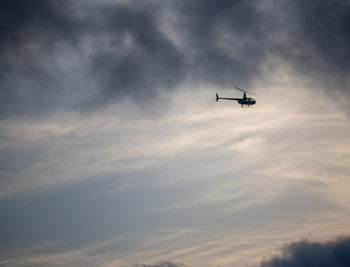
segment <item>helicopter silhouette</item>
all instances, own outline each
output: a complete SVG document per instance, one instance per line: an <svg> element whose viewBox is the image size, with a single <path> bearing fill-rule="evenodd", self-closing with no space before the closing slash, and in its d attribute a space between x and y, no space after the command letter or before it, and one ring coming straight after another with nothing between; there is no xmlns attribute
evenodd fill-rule
<svg viewBox="0 0 350 267"><path fill-rule="evenodd" d="M216 93L216 101L217 103L219 99L228 100L235 100L240 104L241 104L242 109L244 106L248 106L256 104L256 100L252 98L248 97L246 97L246 94L252 94L254 93L250 93L240 88L236 87L233 87L236 89L243 92L243 98L231 98L219 97L218 93Z"/></svg>

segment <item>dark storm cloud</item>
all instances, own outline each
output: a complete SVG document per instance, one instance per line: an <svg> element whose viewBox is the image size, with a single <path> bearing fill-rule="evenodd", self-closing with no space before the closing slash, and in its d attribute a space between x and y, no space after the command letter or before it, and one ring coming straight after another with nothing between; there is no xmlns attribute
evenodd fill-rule
<svg viewBox="0 0 350 267"><path fill-rule="evenodd" d="M143 100L155 96L155 91L167 88L171 88L184 78L186 68L183 56L159 28L157 22L156 7L134 9L129 6L116 4L112 5L85 5L75 6L66 1L60 2L42 1L38 0L33 2L19 1L2 1L1 6L1 11L4 15L0 21L1 68L0 97L0 116L4 117L16 114L45 112L60 109L80 108L85 105L99 105L110 99L119 99L126 96ZM86 83L81 80L87 80L90 88L85 88ZM84 55L84 49L90 51ZM73 64L79 64L80 68Z"/></svg>
<svg viewBox="0 0 350 267"><path fill-rule="evenodd" d="M345 0L325 0L307 1L299 0L297 1L290 1L286 4L280 5L280 9L284 10L285 20L291 22L291 26L288 32L288 38L283 42L279 44L279 53L293 66L301 73L309 77L314 84L324 86L329 86L331 91L336 90L340 90L350 96L350 81L349 77L350 71L350 2Z"/></svg>
<svg viewBox="0 0 350 267"><path fill-rule="evenodd" d="M267 261L265 261L260 264L260 267L308 267L312 266L323 267L341 267L350 266L350 237L343 237L331 242L322 243L307 241L296 242L289 245L284 249L282 256L277 256Z"/></svg>
<svg viewBox="0 0 350 267"><path fill-rule="evenodd" d="M50 109L54 106L61 103L57 103L57 98L62 90L62 85L58 82L63 79L61 70L57 68L56 56L54 52L63 43L71 43L74 39L75 25L72 20L68 17L69 12L66 12L66 7L62 1L55 2L40 0L29 1L11 0L5 0L0 2L0 107L0 116L2 117L14 114L30 113L42 110Z"/></svg>
<svg viewBox="0 0 350 267"><path fill-rule="evenodd" d="M4 49L23 44L23 42L27 42L31 39L38 38L40 34L44 34L43 32L49 36L49 34L55 32L55 35L67 35L70 29L68 22L63 15L57 12L57 9L62 2L58 1L56 3L56 7L51 1L39 0L30 1L12 0L5 0L0 2L0 44L2 49Z"/></svg>
<svg viewBox="0 0 350 267"><path fill-rule="evenodd" d="M258 73L260 64L264 57L260 17L253 4L248 1L219 1L215 3L211 1L184 1L170 4L177 20L175 30L184 46L180 49L161 28L162 4L152 3L142 7L130 5L110 4L91 6L87 4L78 6L79 11L84 10L83 15L76 16L77 7L65 2L64 11L59 4L48 1L35 1L31 4L20 1L4 1L2 12L8 14L2 22L2 42L7 44L7 49L3 50L1 55L2 61L1 104L0 113L2 117L17 114L52 111L58 108L78 108L85 104L98 106L110 100L119 100L127 96L141 103L156 96L158 91L170 89L181 83L188 74L195 82L203 81L223 85L231 85L237 82L248 83L252 75ZM72 71L67 66L56 63L69 56L69 50L76 52L76 61L81 60L88 70L88 74L82 77L96 84L93 95L88 95L83 87L71 77ZM88 56L79 50L90 45L90 52ZM70 96L76 94L76 99Z"/></svg>
<svg viewBox="0 0 350 267"><path fill-rule="evenodd" d="M115 5L111 6L103 7L104 20L103 23L104 32L108 37L109 41L105 46L105 51L97 52L94 59L93 69L102 93L98 95L104 100L128 95L140 100L149 99L155 96L156 89L167 89L173 87L184 79L186 71L186 65L184 57L162 31L158 28L156 16L154 11L148 9L140 10L133 10L127 7Z"/></svg>
<svg viewBox="0 0 350 267"><path fill-rule="evenodd" d="M308 267L312 266L323 267L341 267L350 266L350 237L340 237L335 240L323 243L318 242L302 241L292 243L285 247L281 256L276 256L268 260L261 263L258 267ZM166 262L163 263L154 264L147 265L149 264L136 265L136 267L177 267L185 265Z"/></svg>
<svg viewBox="0 0 350 267"><path fill-rule="evenodd" d="M159 91L171 89L181 84L186 78L195 83L209 83L216 86L248 85L256 79L265 75L267 59L278 58L289 65L315 85L340 90L349 96L350 38L350 13L349 2L345 0L289 1L249 1L245 0L231 1L226 0L212 1L208 0L170 1L154 1L141 4L137 1L124 4L97 3L66 1L13 1L5 0L0 3L0 60L0 116L4 117L19 114L45 113L59 109L79 109L83 107L100 106L107 102L129 98L136 100L140 104L157 96Z"/></svg>
<svg viewBox="0 0 350 267"><path fill-rule="evenodd" d="M348 78L350 73L350 2L345 0L289 1L268 1L262 2L240 0L236 1L223 0L219 1L204 1L194 0L192 1L182 1L177 4L180 19L178 31L184 33L184 41L191 52L190 58L193 64L190 72L202 80L216 84L247 84L253 79L262 75L261 67L265 65L268 57L276 57L281 59L310 81L314 86L323 87L331 86L330 90L340 90L349 95L350 78Z"/></svg>
<svg viewBox="0 0 350 267"><path fill-rule="evenodd" d="M177 29L184 37L184 42L187 46L188 57L191 61L191 75L201 81L205 81L217 85L225 85L232 86L236 84L245 84L249 83L253 76L259 74L261 65L265 57L266 50L265 43L266 36L264 29L267 23L270 23L270 19L260 12L255 1L248 1L242 0L234 1L220 0L222 1L198 0L176 2L179 16L179 21Z"/></svg>

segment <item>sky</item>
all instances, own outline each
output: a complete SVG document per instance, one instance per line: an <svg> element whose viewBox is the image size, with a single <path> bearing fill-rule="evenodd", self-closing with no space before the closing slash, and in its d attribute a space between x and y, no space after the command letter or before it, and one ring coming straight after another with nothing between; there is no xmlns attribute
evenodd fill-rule
<svg viewBox="0 0 350 267"><path fill-rule="evenodd" d="M109 266L132 267L198 267L254 266L258 267L331 266L350 266L350 193L350 127L349 122L350 78L350 2L346 0L289 1L285 0L217 0L128 0L57 0L2 0L0 7L0 266ZM215 101L215 92L224 97L241 97L241 92L234 90L235 85L254 93L257 104L250 108L242 108L235 101Z"/></svg>

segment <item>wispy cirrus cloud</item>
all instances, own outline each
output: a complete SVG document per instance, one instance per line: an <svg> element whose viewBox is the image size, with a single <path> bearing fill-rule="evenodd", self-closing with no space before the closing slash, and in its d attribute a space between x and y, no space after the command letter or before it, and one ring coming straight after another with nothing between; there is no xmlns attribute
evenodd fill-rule
<svg viewBox="0 0 350 267"><path fill-rule="evenodd" d="M347 155L347 131L346 116L330 104L319 106L327 101L321 94L311 106L305 97L310 91L290 91L289 97L271 86L276 101L274 105L268 104L271 94L261 95L259 109L238 109L230 103L218 103L207 98L212 90L188 93L184 99L182 90L173 96L169 113L154 120L131 109L116 107L80 119L70 115L39 122L13 119L2 125L3 138L1 144L3 153L2 170L1 211L5 218L2 222L2 244L7 247L6 260L34 257L36 262L40 262L43 248L27 253L25 244L45 244L57 240L62 242L53 246L45 262L61 256L76 264L86 262L85 256L98 265L103 254L106 264L114 262L127 266L135 262L159 262L163 259L193 265L205 263L224 266L248 257L256 263L260 256L284 242L321 233L324 237L345 233L349 221L347 214L348 195L346 191ZM110 240L116 240L95 250L93 245ZM191 105L193 98L202 100ZM297 105L288 105L290 100ZM87 251L82 254L73 251Z"/></svg>

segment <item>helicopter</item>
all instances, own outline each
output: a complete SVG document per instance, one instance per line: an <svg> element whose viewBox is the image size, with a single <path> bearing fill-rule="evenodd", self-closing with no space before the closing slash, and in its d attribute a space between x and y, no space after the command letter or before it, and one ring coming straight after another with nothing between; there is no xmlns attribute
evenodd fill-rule
<svg viewBox="0 0 350 267"><path fill-rule="evenodd" d="M242 109L244 106L248 106L256 104L256 100L252 98L248 97L246 97L246 94L252 94L240 88L236 87L233 87L236 89L243 92L243 98L229 98L219 97L218 93L216 93L216 101L217 103L219 99L228 100L235 100L240 104L241 104Z"/></svg>

